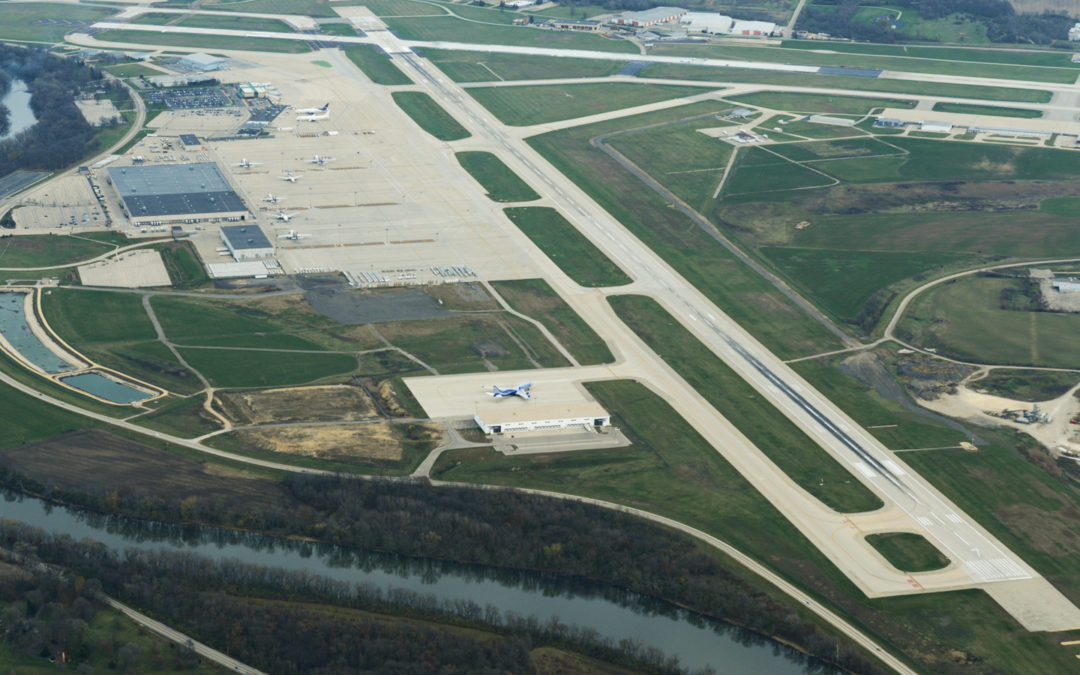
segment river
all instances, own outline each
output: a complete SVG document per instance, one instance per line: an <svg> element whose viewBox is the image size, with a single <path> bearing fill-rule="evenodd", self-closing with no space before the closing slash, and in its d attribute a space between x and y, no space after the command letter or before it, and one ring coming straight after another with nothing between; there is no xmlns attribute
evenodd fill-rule
<svg viewBox="0 0 1080 675"><path fill-rule="evenodd" d="M130 548L195 552L213 559L235 559L251 564L306 571L337 580L370 584L385 590L397 588L433 595L441 599L464 599L524 615L535 615L542 621L558 616L561 622L594 628L601 636L615 639L632 638L678 657L682 666L697 670L710 666L719 672L767 672L773 675L785 675L809 672L801 654L751 633L643 596L547 574L524 573L302 543L254 534L209 528L173 526L87 512L53 505L38 499L3 490L0 515L54 533L96 540L116 550ZM813 672L830 672L818 663Z"/></svg>
<svg viewBox="0 0 1080 675"><path fill-rule="evenodd" d="M10 125L8 133L0 137L1 140L15 135L36 124L37 120L30 106L31 95L25 81L16 78L12 80L9 92L0 99L0 103L10 111Z"/></svg>

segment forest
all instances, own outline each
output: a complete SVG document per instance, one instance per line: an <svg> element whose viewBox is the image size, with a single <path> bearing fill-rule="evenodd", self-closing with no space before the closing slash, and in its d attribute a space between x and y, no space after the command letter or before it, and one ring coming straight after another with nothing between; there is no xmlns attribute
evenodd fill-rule
<svg viewBox="0 0 1080 675"><path fill-rule="evenodd" d="M903 8L907 11L917 11L920 17L927 20L944 18L954 14L967 16L987 25L987 38L994 43L1024 43L1069 48L1066 38L1069 28L1076 22L1065 15L1017 13L1007 0L890 0L887 6ZM886 4L877 0L828 0L806 5L796 26L800 30L856 40L887 43L911 41L917 38L904 32L903 26L894 30L888 22L871 22L855 19L859 7L871 7Z"/></svg>

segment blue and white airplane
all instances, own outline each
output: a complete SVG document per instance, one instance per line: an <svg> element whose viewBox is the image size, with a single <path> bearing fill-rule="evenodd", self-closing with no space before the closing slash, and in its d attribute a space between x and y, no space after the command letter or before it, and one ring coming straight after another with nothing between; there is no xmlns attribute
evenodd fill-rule
<svg viewBox="0 0 1080 675"><path fill-rule="evenodd" d="M293 110L298 114L315 114L324 113L329 111L330 104L328 101L324 106L316 108L301 108Z"/></svg>
<svg viewBox="0 0 1080 675"><path fill-rule="evenodd" d="M508 388L502 388L496 385L491 388L490 395L494 398L507 398L516 396L527 400L531 398L530 390L532 385L530 381Z"/></svg>

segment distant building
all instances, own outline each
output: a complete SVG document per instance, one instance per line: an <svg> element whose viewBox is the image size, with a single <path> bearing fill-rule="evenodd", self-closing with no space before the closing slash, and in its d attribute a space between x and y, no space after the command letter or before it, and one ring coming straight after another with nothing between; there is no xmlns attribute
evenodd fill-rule
<svg viewBox="0 0 1080 675"><path fill-rule="evenodd" d="M734 35L751 36L769 36L776 32L777 28L776 24L770 22L756 21L735 21L730 30L730 34Z"/></svg>
<svg viewBox="0 0 1080 675"><path fill-rule="evenodd" d="M223 226L220 231L220 237L228 251L237 262L249 261L274 257L274 248L272 243L258 226L254 224Z"/></svg>
<svg viewBox="0 0 1080 675"><path fill-rule="evenodd" d="M600 21L584 20L561 19L552 19L544 25L557 30L588 32L598 32L602 29Z"/></svg>
<svg viewBox="0 0 1080 675"><path fill-rule="evenodd" d="M165 88L187 86L197 84L214 82L215 78L210 75L195 75L185 76L162 75L145 78L152 86Z"/></svg>
<svg viewBox="0 0 1080 675"><path fill-rule="evenodd" d="M934 133L950 133L953 125L951 122L926 120L920 124L920 131Z"/></svg>
<svg viewBox="0 0 1080 675"><path fill-rule="evenodd" d="M149 52L135 52L131 53L127 53L127 55L131 60L141 62L150 60L153 55Z"/></svg>
<svg viewBox="0 0 1080 675"><path fill-rule="evenodd" d="M526 403L519 405L499 405L477 411L473 417L477 424L485 433L509 433L558 430L578 427L591 429L610 425L610 414L596 402L585 402L570 405L566 404L539 405L532 403Z"/></svg>
<svg viewBox="0 0 1080 675"><path fill-rule="evenodd" d="M687 13L685 9L674 7L657 7L647 10L625 13L617 17L611 22L615 25L637 27L646 27L662 23L674 22Z"/></svg>
<svg viewBox="0 0 1080 675"><path fill-rule="evenodd" d="M194 53L183 57L178 61L179 65L185 68L202 72L209 72L229 69L229 63L227 59L213 56L203 53Z"/></svg>
<svg viewBox="0 0 1080 675"><path fill-rule="evenodd" d="M680 24L685 27L688 32L695 32L713 34L726 34L730 32L734 22L731 17L717 13L693 12L689 12L681 17Z"/></svg>
<svg viewBox="0 0 1080 675"><path fill-rule="evenodd" d="M812 115L807 118L807 121L814 123L838 126L854 126L856 122L855 120L847 118L836 117L821 115Z"/></svg>
<svg viewBox="0 0 1080 675"><path fill-rule="evenodd" d="M1051 281L1052 287L1055 290L1062 293L1076 293L1080 292L1080 279L1073 277L1066 279L1054 279Z"/></svg>
<svg viewBox="0 0 1080 675"><path fill-rule="evenodd" d="M874 127L895 128L903 128L906 123L902 120L894 118L878 117L874 122Z"/></svg>
<svg viewBox="0 0 1080 675"><path fill-rule="evenodd" d="M247 217L248 212L242 200L233 190L216 164L209 162L175 164L115 166L107 167L108 179L119 195L123 209L133 225L137 226L188 223L211 220L241 220Z"/></svg>

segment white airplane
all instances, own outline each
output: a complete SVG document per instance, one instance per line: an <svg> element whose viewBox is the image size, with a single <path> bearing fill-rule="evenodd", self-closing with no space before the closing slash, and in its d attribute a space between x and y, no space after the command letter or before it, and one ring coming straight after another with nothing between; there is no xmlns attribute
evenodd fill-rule
<svg viewBox="0 0 1080 675"><path fill-rule="evenodd" d="M277 196L271 193L270 193L265 197L264 196L263 201L271 203L277 203L285 199L285 197Z"/></svg>
<svg viewBox="0 0 1080 675"><path fill-rule="evenodd" d="M291 172L279 177L283 180L293 183L297 182L299 179L303 177L303 174L292 174Z"/></svg>
<svg viewBox="0 0 1080 675"><path fill-rule="evenodd" d="M330 115L328 112L320 114L310 114L305 116L301 116L297 117L297 121L304 122L314 122L329 119Z"/></svg>
<svg viewBox="0 0 1080 675"><path fill-rule="evenodd" d="M293 217L298 214L289 214L282 210L279 210L275 217L278 220L286 222L290 222Z"/></svg>
<svg viewBox="0 0 1080 675"><path fill-rule="evenodd" d="M335 157L327 157L316 154L313 159L307 161L311 163L321 165L335 160Z"/></svg>
<svg viewBox="0 0 1080 675"><path fill-rule="evenodd" d="M241 161L232 166L248 169L262 164L258 162L252 162L246 159L247 158L242 158Z"/></svg>
<svg viewBox="0 0 1080 675"><path fill-rule="evenodd" d="M530 390L532 385L530 381L508 388L502 388L496 385L490 388L490 395L494 398L507 398L515 396L527 400L531 398Z"/></svg>
<svg viewBox="0 0 1080 675"><path fill-rule="evenodd" d="M294 230L290 229L289 232L281 235L277 238L281 238L295 241L311 236L310 234L300 233Z"/></svg>
<svg viewBox="0 0 1080 675"><path fill-rule="evenodd" d="M324 106L316 108L303 108L295 109L295 111L298 115L307 114L314 114L327 113L329 110L330 104L328 101Z"/></svg>

